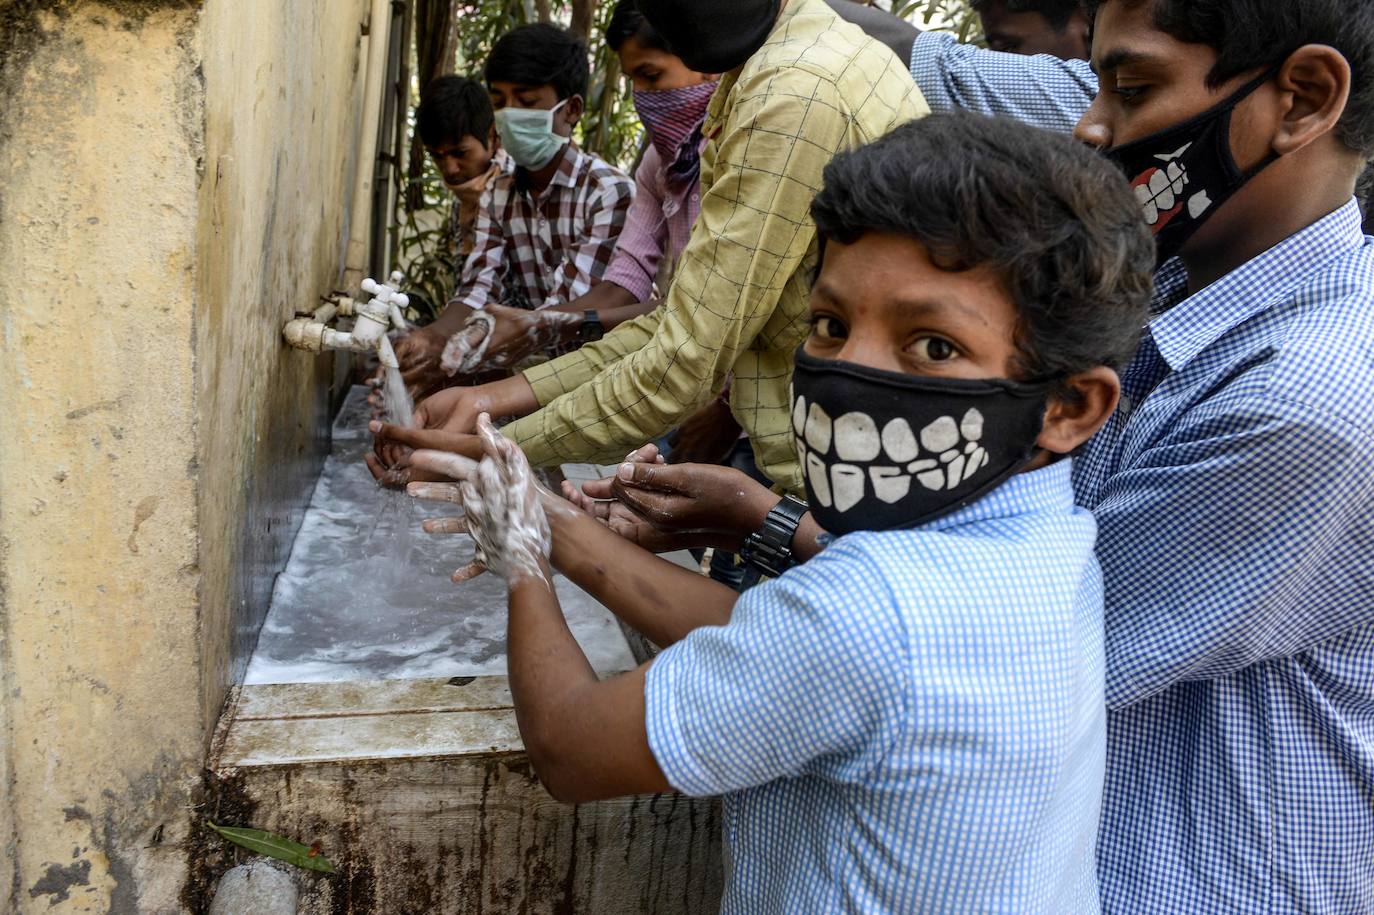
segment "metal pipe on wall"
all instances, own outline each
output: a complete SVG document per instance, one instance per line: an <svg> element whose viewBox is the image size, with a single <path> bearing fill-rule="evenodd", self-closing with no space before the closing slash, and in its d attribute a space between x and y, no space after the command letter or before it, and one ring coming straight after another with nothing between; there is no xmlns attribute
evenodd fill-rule
<svg viewBox="0 0 1374 915"><path fill-rule="evenodd" d="M356 298L359 294L361 281L366 271L371 220L372 189L374 180L385 73L389 54L391 17L390 0L372 0L367 40L367 65L365 77L364 102L357 163L349 223L349 240L346 248L344 281L345 289Z"/></svg>

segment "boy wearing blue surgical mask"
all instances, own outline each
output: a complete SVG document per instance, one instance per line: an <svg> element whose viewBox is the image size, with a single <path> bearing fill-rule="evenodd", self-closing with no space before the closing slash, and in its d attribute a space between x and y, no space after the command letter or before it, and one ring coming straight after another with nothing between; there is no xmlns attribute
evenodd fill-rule
<svg viewBox="0 0 1374 915"><path fill-rule="evenodd" d="M648 145L635 172L635 196L603 281L577 299L535 312L492 305L485 311L497 320L488 340L487 328L477 319L469 319L471 333L466 336L468 347L486 346L481 368L507 367L550 345L574 346L596 340L623 322L647 313L656 305L654 293L662 265L674 266L684 249L700 208L700 179L701 126L717 82L716 75L693 71L666 49L666 43L636 9L634 0L620 0L606 26L606 42L619 58L621 69L633 87L635 109L645 129Z"/></svg>
<svg viewBox="0 0 1374 915"><path fill-rule="evenodd" d="M482 364L486 346L462 332L471 316L486 334L496 323L487 308L500 305L524 309L549 309L587 293L603 279L633 198L633 180L600 158L577 147L570 137L582 115L589 74L586 44L566 30L546 23L517 28L496 41L486 64L485 77L495 115L495 131L508 160L487 191L474 228L474 247L447 308L434 323L405 337L395 348L407 383L415 393L428 393Z"/></svg>
<svg viewBox="0 0 1374 915"><path fill-rule="evenodd" d="M485 455L480 465L446 452L417 452L414 466L465 480L458 496L486 567L506 577L510 595L509 673L521 734L540 778L556 797L572 802L674 788L692 795L723 795L727 869L723 912L1095 912L1099 904L1094 858L1105 741L1101 579L1093 552L1096 523L1074 504L1068 456L1105 422L1118 401L1116 366L1130 358L1146 313L1154 251L1129 188L1112 167L1081 144L1005 120L940 114L832 160L812 209L822 243L822 263L810 302L811 332L797 356L792 423L811 503L838 540L819 557L739 596L724 586L647 554L533 484L523 454L481 418ZM551 562L666 650L635 671L599 682L563 621L549 578Z"/></svg>

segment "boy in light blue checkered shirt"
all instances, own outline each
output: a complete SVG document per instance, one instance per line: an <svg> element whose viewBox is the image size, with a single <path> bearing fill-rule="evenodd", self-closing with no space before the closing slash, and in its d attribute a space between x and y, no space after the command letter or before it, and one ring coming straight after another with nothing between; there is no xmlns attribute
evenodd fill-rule
<svg viewBox="0 0 1374 915"><path fill-rule="evenodd" d="M1153 249L1122 176L1080 144L1008 121L945 114L914 122L831 163L812 211L826 246L812 301L813 331L797 357L792 413L813 516L838 538L820 557L740 596L721 585L651 556L534 485L521 452L484 422L486 456L477 468L452 455L420 451L414 464L464 479L462 501L485 564L506 577L510 589L509 672L521 733L539 776L555 796L568 802L675 789L694 795L724 794L725 912L937 911L1092 912L1099 907L1094 852L1104 757L1102 594L1092 515L1073 506L1068 455L1099 428L1117 405L1117 366L1134 351L1149 296ZM655 660L600 683L563 621L549 577L550 561L666 649ZM691 617L664 614L665 606L696 606Z"/></svg>

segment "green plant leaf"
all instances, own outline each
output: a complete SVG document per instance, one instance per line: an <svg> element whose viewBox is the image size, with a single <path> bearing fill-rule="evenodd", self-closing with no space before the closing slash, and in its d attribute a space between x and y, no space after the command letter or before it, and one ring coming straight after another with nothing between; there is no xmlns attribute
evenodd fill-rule
<svg viewBox="0 0 1374 915"><path fill-rule="evenodd" d="M244 848L302 868L328 873L336 873L336 868L326 857L317 853L312 856L310 847L263 830L237 827L222 827L207 819L208 825L223 837Z"/></svg>

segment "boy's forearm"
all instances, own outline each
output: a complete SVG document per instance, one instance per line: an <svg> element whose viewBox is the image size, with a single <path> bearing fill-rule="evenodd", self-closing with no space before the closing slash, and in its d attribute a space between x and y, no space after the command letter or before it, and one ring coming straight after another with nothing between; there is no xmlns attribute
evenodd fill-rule
<svg viewBox="0 0 1374 915"><path fill-rule="evenodd" d="M552 562L563 574L611 610L619 618L659 646L667 647L701 626L728 623L738 594L727 586L661 558L618 535L582 511L566 504L548 513L553 540Z"/></svg>
<svg viewBox="0 0 1374 915"><path fill-rule="evenodd" d="M641 302L629 291L612 282L603 281L585 295L561 307L557 310L582 315L586 310L595 311L601 324L607 332L625 322L649 312L659 303L653 301ZM581 325L572 325L564 331L564 342L575 342Z"/></svg>
<svg viewBox="0 0 1374 915"><path fill-rule="evenodd" d="M481 409L495 417L521 417L540 409L540 404L529 383L521 373L481 386L483 400Z"/></svg>
<svg viewBox="0 0 1374 915"><path fill-rule="evenodd" d="M509 590L508 651L508 672L520 733L537 771L553 793L558 779L553 774L564 741L562 730L566 723L563 707L568 697L580 688L596 684L597 676L566 624L550 578L528 579L513 584Z"/></svg>
<svg viewBox="0 0 1374 915"><path fill-rule="evenodd" d="M649 749L645 727L644 666L601 682L566 624L546 567L544 578L518 581L509 590L508 673L521 736L539 779L556 799L574 803L634 793L668 790L668 786Z"/></svg>

